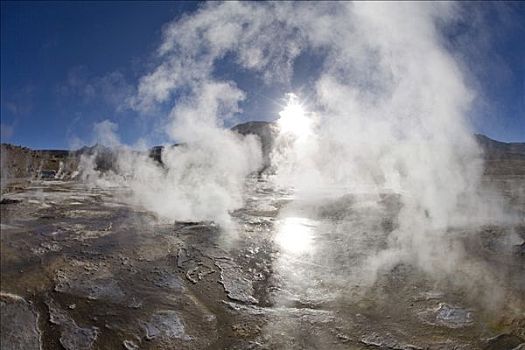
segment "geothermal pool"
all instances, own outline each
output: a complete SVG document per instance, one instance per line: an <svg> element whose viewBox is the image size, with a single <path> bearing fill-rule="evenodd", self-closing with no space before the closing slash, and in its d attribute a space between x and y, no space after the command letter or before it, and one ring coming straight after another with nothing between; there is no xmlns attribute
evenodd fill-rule
<svg viewBox="0 0 525 350"><path fill-rule="evenodd" d="M233 222L228 228L205 222L161 222L148 212L119 200L127 194L125 188L99 188L75 182L37 181L4 196L1 206L1 340L3 349L316 349L523 349L525 336L525 254L524 249L525 227L523 223L477 228L475 232L464 227L453 227L452 240L443 246L462 253L462 268L452 275L431 273L413 264L396 262L372 268L388 245L400 204L397 194L348 194L339 198L313 201L295 198L293 191L275 189L266 179L253 177L246 182L246 206L232 213ZM523 212L523 192L506 191L517 210ZM505 186L521 186L522 178L508 178Z"/></svg>

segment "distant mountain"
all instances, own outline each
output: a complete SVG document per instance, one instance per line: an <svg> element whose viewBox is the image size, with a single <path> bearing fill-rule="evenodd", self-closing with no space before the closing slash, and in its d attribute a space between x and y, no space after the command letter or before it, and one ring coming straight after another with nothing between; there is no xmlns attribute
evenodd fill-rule
<svg viewBox="0 0 525 350"><path fill-rule="evenodd" d="M478 143L483 151L485 174L492 177L505 176L525 176L525 143L509 143L501 142L491 139L484 135L476 134L475 136Z"/></svg>
<svg viewBox="0 0 525 350"><path fill-rule="evenodd" d="M251 134L258 136L261 143L262 151L265 162L265 165L269 165L269 157L277 132L276 127L274 122L258 121L251 121L249 122L239 124L231 128L231 130L245 136ZM166 147L161 145L150 148L149 152L149 156L160 163L162 163L162 153ZM85 147L79 152L85 152L86 149L90 151L94 147ZM174 144L167 147L176 147L181 146L184 144Z"/></svg>
<svg viewBox="0 0 525 350"><path fill-rule="evenodd" d="M81 155L96 155L95 161L97 169L102 171L111 170L116 162L117 154L114 150L102 145L85 146L75 151L61 150L32 150L28 148L2 143L1 149L2 182L7 178L34 178L52 175L57 178L67 178L77 170L79 160ZM525 143L508 143L496 141L484 135L476 134L475 138L483 151L485 162L485 173L489 175L525 175ZM235 125L231 130L242 135L252 134L258 136L261 142L265 168L270 165L270 154L278 131L274 122L252 121ZM149 151L149 156L162 164L162 153L165 146L154 146Z"/></svg>
<svg viewBox="0 0 525 350"><path fill-rule="evenodd" d="M476 134L475 136L476 140L484 152L485 158L488 159L496 158L501 159L501 158L524 159L525 161L525 143L507 143L494 140L484 135Z"/></svg>
<svg viewBox="0 0 525 350"><path fill-rule="evenodd" d="M278 131L274 122L256 121L251 121L234 126L231 130L245 136L251 134L258 136L260 140L262 149L264 168L268 167L270 164L270 154L273 147L274 141L277 135Z"/></svg>
<svg viewBox="0 0 525 350"><path fill-rule="evenodd" d="M507 143L494 140L484 135L478 134L474 134L475 138L482 150L486 159L525 159L525 143ZM260 137L264 154L266 155L270 153L273 145L273 142L277 133L276 123L272 122L254 121L236 125L231 129L243 135L253 134Z"/></svg>
<svg viewBox="0 0 525 350"><path fill-rule="evenodd" d="M1 161L1 173L2 191L7 180L8 179L54 178L59 179L68 178L77 170L79 157L66 150L32 150L28 148L3 143L0 145Z"/></svg>

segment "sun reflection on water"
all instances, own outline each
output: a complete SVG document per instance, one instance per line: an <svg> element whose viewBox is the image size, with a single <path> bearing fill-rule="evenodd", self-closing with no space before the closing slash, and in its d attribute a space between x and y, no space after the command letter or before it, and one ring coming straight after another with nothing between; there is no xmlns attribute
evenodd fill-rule
<svg viewBox="0 0 525 350"><path fill-rule="evenodd" d="M301 217L294 217L292 216L282 219L279 226L275 237L275 241L282 250L284 252L295 255L300 255L312 252L314 247L315 230L317 223L313 220Z"/></svg>

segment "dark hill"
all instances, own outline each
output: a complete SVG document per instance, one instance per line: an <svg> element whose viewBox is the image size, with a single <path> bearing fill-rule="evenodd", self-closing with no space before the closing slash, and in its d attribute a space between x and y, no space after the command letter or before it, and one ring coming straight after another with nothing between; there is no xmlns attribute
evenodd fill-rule
<svg viewBox="0 0 525 350"><path fill-rule="evenodd" d="M28 148L9 144L1 144L1 172L2 184L5 185L7 179L26 179L44 177L62 178L67 179L77 170L80 157L83 154L91 155L96 154L96 162L99 170L106 170L111 169L116 157L115 151L101 145L87 146L75 151L61 150L32 150ZM491 139L486 136L477 134L475 137L483 152L485 161L485 174L490 175L525 175L525 143L509 143L501 142ZM236 125L231 130L243 135L252 134L258 136L261 142L264 159L264 167L270 166L270 155L277 132L275 122L251 121ZM154 146L149 151L149 155L160 163L164 146Z"/></svg>

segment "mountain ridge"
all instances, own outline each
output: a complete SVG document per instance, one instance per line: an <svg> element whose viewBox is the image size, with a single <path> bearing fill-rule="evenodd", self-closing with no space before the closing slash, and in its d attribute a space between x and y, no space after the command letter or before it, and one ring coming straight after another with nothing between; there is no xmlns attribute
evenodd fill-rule
<svg viewBox="0 0 525 350"><path fill-rule="evenodd" d="M81 154L96 155L97 169L103 171L111 169L116 159L115 151L106 146L98 144L91 146L85 146L76 150L44 149L31 149L27 147L13 145L6 143L1 143L1 170L2 184L6 178L33 178L38 177L69 178L77 170ZM504 169L516 168L510 173L525 174L525 142L515 142L509 143L497 141L481 134L473 134L483 152L486 168L486 173L495 174L500 172ZM258 136L261 142L263 157L263 169L270 165L270 154L278 131L275 122L257 121L250 121L235 125L231 130L242 135L252 134ZM152 146L146 151L151 158L162 164L162 155L165 145ZM173 147L180 146L174 143Z"/></svg>
<svg viewBox="0 0 525 350"><path fill-rule="evenodd" d="M474 136L479 145L485 150L486 149L493 151L504 151L514 153L525 154L525 140L522 142L506 142L493 139L483 134L474 133ZM276 122L260 121L247 121L249 122L240 123L230 128L230 130L237 132L243 135L254 134L260 137L262 135L266 137L270 135L272 131L269 132L268 129L276 129ZM66 155L63 153L89 153L98 148L106 148L106 146L97 143L91 146L84 146L76 150L58 149L32 149L25 146L2 142L1 145L6 146L17 147L33 151L46 153L52 155ZM150 151L165 147L162 145L151 146ZM177 146L179 144L173 144L173 146Z"/></svg>

